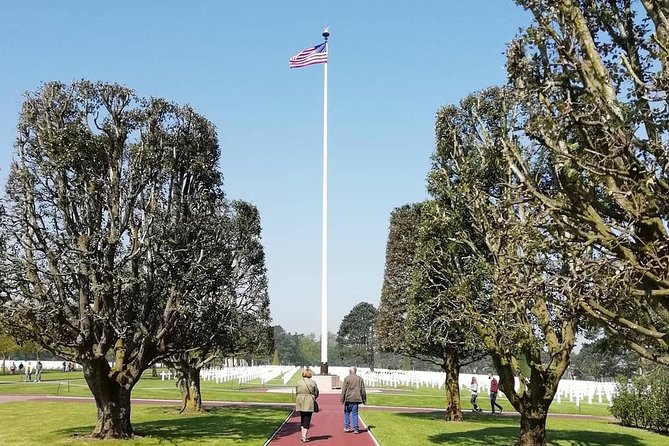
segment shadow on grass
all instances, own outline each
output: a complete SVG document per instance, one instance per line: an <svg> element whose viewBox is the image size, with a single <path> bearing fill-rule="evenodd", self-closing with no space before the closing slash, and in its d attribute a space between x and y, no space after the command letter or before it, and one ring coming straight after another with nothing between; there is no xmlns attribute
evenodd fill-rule
<svg viewBox="0 0 669 446"><path fill-rule="evenodd" d="M485 416L469 414L465 416L465 421L476 422L479 428L471 429L464 431L442 433L428 437L429 443L434 444L457 445L461 444L474 445L514 444L519 434L518 418ZM597 446L601 445L614 446L644 446L643 442L631 435L620 433L587 431L579 430L549 429L547 433L547 443L560 442L575 446ZM400 413L397 415L415 420L443 420L443 412L431 412L427 413Z"/></svg>
<svg viewBox="0 0 669 446"><path fill-rule="evenodd" d="M151 421L133 422L133 428L138 436L155 438L169 442L193 441L224 437L230 439L257 440L261 445L281 423L286 410L270 409L246 409L212 408L203 414L181 415L175 410L169 410L157 408L145 408L142 412L150 412L151 418L161 418ZM89 436L95 426L90 425L58 430L56 434L72 437ZM275 423L267 418L277 418ZM276 417L277 412L281 412L281 416Z"/></svg>

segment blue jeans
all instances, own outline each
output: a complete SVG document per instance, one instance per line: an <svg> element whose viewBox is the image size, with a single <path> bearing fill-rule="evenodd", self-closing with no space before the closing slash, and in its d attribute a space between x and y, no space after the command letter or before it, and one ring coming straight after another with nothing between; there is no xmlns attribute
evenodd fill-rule
<svg viewBox="0 0 669 446"><path fill-rule="evenodd" d="M359 403L355 402L346 402L344 405L344 425L345 429L350 429L351 425L352 420L353 429L355 432L359 431L358 415L358 411Z"/></svg>

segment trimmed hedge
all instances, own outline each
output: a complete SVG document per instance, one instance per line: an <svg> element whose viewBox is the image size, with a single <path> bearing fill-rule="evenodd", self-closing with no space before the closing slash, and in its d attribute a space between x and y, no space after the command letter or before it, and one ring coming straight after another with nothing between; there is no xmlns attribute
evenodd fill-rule
<svg viewBox="0 0 669 446"><path fill-rule="evenodd" d="M617 394L610 409L612 414L624 425L665 433L669 433L669 372L664 371L634 378L630 383L626 378L620 380L617 386Z"/></svg>

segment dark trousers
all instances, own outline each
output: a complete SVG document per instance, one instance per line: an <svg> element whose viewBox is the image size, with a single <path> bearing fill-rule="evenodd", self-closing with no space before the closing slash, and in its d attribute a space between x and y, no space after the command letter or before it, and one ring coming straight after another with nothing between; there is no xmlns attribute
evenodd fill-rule
<svg viewBox="0 0 669 446"><path fill-rule="evenodd" d="M309 429L312 416L313 412L306 412L300 411L300 426L305 429Z"/></svg>
<svg viewBox="0 0 669 446"><path fill-rule="evenodd" d="M492 413L495 413L495 408L497 407L499 410L501 412L503 408L498 404L496 403L497 393L499 392L491 392L490 395L490 399L492 411Z"/></svg>
<svg viewBox="0 0 669 446"><path fill-rule="evenodd" d="M476 403L477 398L477 394L472 394L471 397L470 401L473 406L474 410L478 410L478 407Z"/></svg>

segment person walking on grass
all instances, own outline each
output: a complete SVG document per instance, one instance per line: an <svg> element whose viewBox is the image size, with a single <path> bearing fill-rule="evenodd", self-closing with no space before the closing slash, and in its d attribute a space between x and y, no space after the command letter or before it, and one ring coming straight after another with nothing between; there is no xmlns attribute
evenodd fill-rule
<svg viewBox="0 0 669 446"><path fill-rule="evenodd" d="M42 364L40 360L38 360L35 367L35 382L41 382L43 365Z"/></svg>
<svg viewBox="0 0 669 446"><path fill-rule="evenodd" d="M470 401L473 406L473 411L476 412L482 412L482 409L478 406L477 406L476 402L478 394L478 385L477 380L475 376L472 376L470 386L469 386L471 393L471 399Z"/></svg>
<svg viewBox="0 0 669 446"><path fill-rule="evenodd" d="M300 412L301 441L305 442L309 441L308 436L308 432L313 412L318 412L318 406L316 400L319 395L318 385L310 378L313 376L311 370L305 369L302 373L303 380L298 381L296 388L296 400L295 411Z"/></svg>
<svg viewBox="0 0 669 446"><path fill-rule="evenodd" d="M497 380L492 373L489 373L489 379L491 380L490 385L490 399L492 411L492 414L496 414L495 410L496 406L499 410L499 414L503 414L503 408L498 404L496 402L497 397L499 389L499 385Z"/></svg>
<svg viewBox="0 0 669 446"><path fill-rule="evenodd" d="M353 429L353 434L359 434L359 424L358 411L360 403L366 404L366 391L363 379L357 375L357 368L353 366L349 368L349 374L343 381L341 393L341 401L344 406L344 432L351 432L351 426Z"/></svg>
<svg viewBox="0 0 669 446"><path fill-rule="evenodd" d="M27 382L31 382L32 380L32 368L30 363L28 363L26 367L25 374L25 381Z"/></svg>

